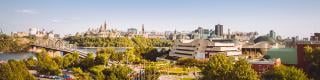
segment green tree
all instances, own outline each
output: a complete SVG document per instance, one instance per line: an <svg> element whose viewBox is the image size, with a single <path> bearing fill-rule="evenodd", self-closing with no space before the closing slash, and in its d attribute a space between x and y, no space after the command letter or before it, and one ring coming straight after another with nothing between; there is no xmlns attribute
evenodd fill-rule
<svg viewBox="0 0 320 80"><path fill-rule="evenodd" d="M30 69L34 69L36 67L37 63L37 61L32 57L30 57L26 60L24 60L24 64L25 63L27 68Z"/></svg>
<svg viewBox="0 0 320 80"><path fill-rule="evenodd" d="M158 79L160 75L160 73L157 68L153 66L150 66L145 68L145 72L144 79L147 80L158 80Z"/></svg>
<svg viewBox="0 0 320 80"><path fill-rule="evenodd" d="M218 54L219 55L215 55L209 59L208 64L202 71L203 77L202 79L205 80L209 80L213 79L218 80L230 80L231 77L232 79L232 75L230 74L232 71L234 67L233 66L233 59L230 58L224 55Z"/></svg>
<svg viewBox="0 0 320 80"><path fill-rule="evenodd" d="M205 66L206 66L207 62L207 60L200 60L189 58L180 58L178 59L176 64L179 65L180 65L188 67L192 67L196 66L201 68Z"/></svg>
<svg viewBox="0 0 320 80"><path fill-rule="evenodd" d="M125 37L109 38L111 37L106 38L96 37L83 37L75 36L71 36L63 39L67 41L68 41L72 44L75 44L79 46L86 47L133 47L133 46L142 44L145 45L161 47L168 47L172 45L173 41L169 40L162 39L158 38L146 38L139 36L137 36L131 39Z"/></svg>
<svg viewBox="0 0 320 80"><path fill-rule="evenodd" d="M97 54L97 56L96 56L94 61L95 63L95 65L104 65L108 64L109 59L109 55L105 53L99 53L101 54Z"/></svg>
<svg viewBox="0 0 320 80"><path fill-rule="evenodd" d="M79 80L94 80L90 77L89 73L84 72L80 69L82 68L77 67L79 68L72 68L73 74L75 77L76 75L76 79Z"/></svg>
<svg viewBox="0 0 320 80"><path fill-rule="evenodd" d="M60 68L64 68L63 63L63 58L61 57L54 57L52 58L55 63L57 63L57 64Z"/></svg>
<svg viewBox="0 0 320 80"><path fill-rule="evenodd" d="M81 59L80 67L85 70L87 70L91 67L94 66L95 63L94 62L95 57L94 56L92 53L90 53L86 55L88 56L83 59Z"/></svg>
<svg viewBox="0 0 320 80"><path fill-rule="evenodd" d="M98 66L94 66L89 68L89 72L93 74L95 79L98 80L104 80L105 78L104 74L101 72L105 69L105 65L96 65Z"/></svg>
<svg viewBox="0 0 320 80"><path fill-rule="evenodd" d="M319 80L320 78L320 59L319 61L320 55L320 47L313 48L309 46L304 47L305 51L304 49L306 55L305 58L305 59L307 62L306 68L304 69L306 69L306 73L311 77L317 80Z"/></svg>
<svg viewBox="0 0 320 80"><path fill-rule="evenodd" d="M15 77L16 74L12 71L11 66L8 64L0 64L0 72L1 72L0 76L0 80L13 80L17 78L18 77Z"/></svg>
<svg viewBox="0 0 320 80"><path fill-rule="evenodd" d="M32 42L32 39L23 37L20 38L20 37L9 36L5 34L0 34L0 51L3 52L22 52L27 51L28 48L30 43Z"/></svg>
<svg viewBox="0 0 320 80"><path fill-rule="evenodd" d="M58 64L54 61L53 60L48 54L48 53L44 51L40 53L39 53L35 56L37 56L38 63L37 66L37 70L40 74L53 75L58 75L62 72L61 71Z"/></svg>
<svg viewBox="0 0 320 80"><path fill-rule="evenodd" d="M205 80L242 80L259 80L259 77L256 72L252 69L251 70L251 65L246 61L243 59L238 60L240 61L236 61L231 57L227 57L226 55L221 54L217 54L210 58L207 64L202 71L203 76L202 79ZM235 65L234 63L235 62Z"/></svg>
<svg viewBox="0 0 320 80"><path fill-rule="evenodd" d="M78 65L79 63L80 65L79 60L79 54L77 52L73 52L73 53L66 54L63 58L63 62L62 65L63 63L63 68L67 68Z"/></svg>
<svg viewBox="0 0 320 80"><path fill-rule="evenodd" d="M134 62L132 63L138 62L142 59L138 56L140 55L135 54L135 49L133 48L127 48L125 52L125 57L127 62L128 60L129 63Z"/></svg>
<svg viewBox="0 0 320 80"><path fill-rule="evenodd" d="M117 53L114 48L105 48L101 50L98 50L97 54L100 55L101 53L104 57L107 56L109 60L110 59L111 60L121 62L119 61L123 60L124 55L121 53Z"/></svg>
<svg viewBox="0 0 320 80"><path fill-rule="evenodd" d="M0 80L35 80L35 77L31 74L29 73L27 68L24 63L20 61L10 60L9 59L8 63L6 63L0 64Z"/></svg>
<svg viewBox="0 0 320 80"><path fill-rule="evenodd" d="M116 66L111 66L111 67L104 70L103 69L103 73L105 76L106 80L129 80L128 74L132 71L131 69L125 66L121 66L120 65Z"/></svg>
<svg viewBox="0 0 320 80"><path fill-rule="evenodd" d="M241 59L234 64L234 68L232 72L233 74L233 79L236 80L259 80L259 76L258 76L257 72L256 72L251 68L251 64L249 64L245 59Z"/></svg>
<svg viewBox="0 0 320 80"><path fill-rule="evenodd" d="M289 67L282 65L280 66L274 67L274 69L267 72L262 75L263 79L272 80L308 80L308 79L305 73L301 70L297 68L293 67Z"/></svg>

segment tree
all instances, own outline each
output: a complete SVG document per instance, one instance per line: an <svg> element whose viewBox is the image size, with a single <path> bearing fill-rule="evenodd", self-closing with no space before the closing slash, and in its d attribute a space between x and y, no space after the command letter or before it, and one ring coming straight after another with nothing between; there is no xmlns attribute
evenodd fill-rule
<svg viewBox="0 0 320 80"><path fill-rule="evenodd" d="M140 60L140 59L139 55L135 54L135 49L131 48L127 48L125 52L125 56L127 61L130 62L139 62Z"/></svg>
<svg viewBox="0 0 320 80"><path fill-rule="evenodd" d="M216 54L218 55L215 55L209 59L207 66L206 66L203 71L202 69L203 78L201 79L205 80L209 80L213 79L218 80L231 80L229 79L233 77L231 75L230 73L232 72L233 68L234 68L232 64L233 64L233 60L228 57L224 56L226 55Z"/></svg>
<svg viewBox="0 0 320 80"><path fill-rule="evenodd" d="M36 67L37 63L37 62L33 57L29 57L26 61L25 59L24 62L27 68L30 69L34 69Z"/></svg>
<svg viewBox="0 0 320 80"><path fill-rule="evenodd" d="M131 39L126 37L120 37L114 38L106 37L108 38L96 37L83 37L75 36L71 36L63 39L67 41L68 41L72 44L75 44L82 47L132 47L136 45L142 45L140 44L151 46L164 47L168 47L172 45L173 41L169 40L162 39L158 38L146 38L139 36L137 36Z"/></svg>
<svg viewBox="0 0 320 80"><path fill-rule="evenodd" d="M293 67L289 67L282 65L280 66L274 67L274 69L267 72L262 75L263 79L272 80L308 80L308 79L305 73L301 70L297 68Z"/></svg>
<svg viewBox="0 0 320 80"><path fill-rule="evenodd" d="M28 48L30 43L33 40L31 39L22 37L22 38L11 36L9 36L5 34L0 34L0 51L3 52L20 52L27 51Z"/></svg>
<svg viewBox="0 0 320 80"><path fill-rule="evenodd" d="M43 52L37 54L37 58L38 62L37 66L37 70L40 74L53 75L58 75L62 72L61 71L58 64L52 59L51 58L45 50L43 50Z"/></svg>
<svg viewBox="0 0 320 80"><path fill-rule="evenodd" d="M94 66L95 63L94 62L95 57L94 56L92 53L88 53L86 58L82 59L81 60L80 67L85 70L87 70L91 67Z"/></svg>
<svg viewBox="0 0 320 80"><path fill-rule="evenodd" d="M182 65L188 67L192 67L196 66L201 68L205 66L207 62L207 60L200 60L189 58L179 58L177 61L177 65Z"/></svg>
<svg viewBox="0 0 320 80"><path fill-rule="evenodd" d="M0 64L0 72L1 72L0 76L0 80L13 80L17 78L16 76L15 78L15 73L11 70L11 66L8 64Z"/></svg>
<svg viewBox="0 0 320 80"><path fill-rule="evenodd" d="M313 78L317 80L319 80L320 78L320 59L319 61L320 55L320 47L313 48L309 46L305 46L307 47L304 47L305 55L306 53L305 60L307 61L307 65L306 65L307 67L305 68L308 75Z"/></svg>
<svg viewBox="0 0 320 80"><path fill-rule="evenodd" d="M114 48L105 48L101 50L98 50L97 54L99 55L102 54L103 56L107 56L108 58L109 59L120 62L122 59L123 61L123 54L119 53L116 52Z"/></svg>
<svg viewBox="0 0 320 80"><path fill-rule="evenodd" d="M258 76L257 72L256 72L252 69L250 64L244 59L241 59L235 63L234 66L234 70L232 71L233 75L233 79L236 80L259 80L259 76Z"/></svg>
<svg viewBox="0 0 320 80"><path fill-rule="evenodd" d="M153 66L150 66L145 68L145 72L144 79L147 80L158 80L158 79L160 75L160 73L157 68Z"/></svg>
<svg viewBox="0 0 320 80"><path fill-rule="evenodd" d="M109 59L109 55L105 53L99 53L101 54L97 54L97 56L96 56L94 61L95 63L95 65L104 65L108 64Z"/></svg>
<svg viewBox="0 0 320 80"><path fill-rule="evenodd" d="M121 66L119 65L117 66L111 66L111 67L104 70L103 71L104 76L105 74L105 79L108 80L129 80L128 74L132 71L131 69L125 66Z"/></svg>
<svg viewBox="0 0 320 80"><path fill-rule="evenodd" d="M66 54L63 58L63 68L66 68L74 66L80 64L79 61L79 54L77 52L73 52L73 53Z"/></svg>
<svg viewBox="0 0 320 80"><path fill-rule="evenodd" d="M6 63L0 64L0 80L35 80L35 77L31 74L29 73L27 68L24 63L20 61L10 60L9 59L8 63Z"/></svg>
<svg viewBox="0 0 320 80"><path fill-rule="evenodd" d="M79 68L72 68L73 74L75 77L76 75L77 80L94 80L90 77L89 73L84 72L80 69L82 68L77 67Z"/></svg>
<svg viewBox="0 0 320 80"><path fill-rule="evenodd" d="M105 68L105 65L96 65L98 66L94 66L89 68L89 72L93 74L95 79L98 80L104 80L105 78L105 77L102 72Z"/></svg>
<svg viewBox="0 0 320 80"><path fill-rule="evenodd" d="M57 63L57 64L60 68L64 68L63 62L64 64L63 58L58 56L59 57L56 57L52 58L55 63Z"/></svg>
<svg viewBox="0 0 320 80"><path fill-rule="evenodd" d="M110 54L110 58L111 60L119 62L123 60L124 56L124 54L122 53L112 53L114 54Z"/></svg>
<svg viewBox="0 0 320 80"><path fill-rule="evenodd" d="M213 80L211 79L218 80L258 80L259 78L256 72L252 69L251 70L251 65L246 61L244 59L240 59L239 61L236 61L236 63L232 57L228 57L225 55L221 54L217 54L210 58L207 64L202 71L203 76L202 79L205 80ZM235 62L235 64L233 63Z"/></svg>

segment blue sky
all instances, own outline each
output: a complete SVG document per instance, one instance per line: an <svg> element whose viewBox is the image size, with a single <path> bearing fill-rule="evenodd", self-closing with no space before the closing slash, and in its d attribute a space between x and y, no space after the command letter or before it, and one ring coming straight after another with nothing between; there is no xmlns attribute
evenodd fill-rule
<svg viewBox="0 0 320 80"><path fill-rule="evenodd" d="M0 26L5 32L18 31L26 31L32 27L43 28L48 30L52 30L57 33L66 34L73 34L76 32L86 31L90 27L94 27L96 28L106 20L110 28L115 28L119 30L125 30L132 27L140 29L141 24L145 24L145 29L148 31L164 31L177 29L179 31L190 31L200 26L206 28L213 29L214 25L219 23L225 25L225 31L229 28L233 31L257 31L261 34L266 34L271 29L277 32L277 34L284 36L309 36L314 32L320 32L320 0L111 0L35 0L2 0L0 3Z"/></svg>

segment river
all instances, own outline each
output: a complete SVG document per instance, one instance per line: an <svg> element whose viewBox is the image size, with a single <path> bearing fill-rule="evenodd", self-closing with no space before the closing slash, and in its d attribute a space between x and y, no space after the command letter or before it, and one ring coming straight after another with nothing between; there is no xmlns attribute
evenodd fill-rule
<svg viewBox="0 0 320 80"><path fill-rule="evenodd" d="M17 60L26 59L30 57L35 56L35 54L30 52L23 52L19 53L0 53L0 61L9 61L7 60L13 59Z"/></svg>

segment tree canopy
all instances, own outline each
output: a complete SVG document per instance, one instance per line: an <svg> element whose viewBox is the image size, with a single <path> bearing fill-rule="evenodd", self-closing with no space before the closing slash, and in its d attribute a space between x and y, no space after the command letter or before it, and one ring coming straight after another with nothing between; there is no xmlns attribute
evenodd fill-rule
<svg viewBox="0 0 320 80"><path fill-rule="evenodd" d="M21 38L10 36L4 34L0 34L0 51L3 52L20 52L27 51L29 44L34 40L28 37L21 37Z"/></svg>
<svg viewBox="0 0 320 80"><path fill-rule="evenodd" d="M106 80L129 80L128 74L133 71L129 68L125 66L116 65L118 66L116 66L115 65L111 66L111 67L104 70L103 69L103 73L104 75Z"/></svg>
<svg viewBox="0 0 320 80"><path fill-rule="evenodd" d="M145 71L144 79L147 80L158 80L159 76L160 76L160 72L159 72L157 67L153 66L148 66L147 68L146 66L144 73Z"/></svg>
<svg viewBox="0 0 320 80"><path fill-rule="evenodd" d="M210 58L207 64L202 71L203 76L202 79L205 80L258 80L259 78L256 72L252 69L250 64L249 64L244 60L237 61L234 65L234 61L235 62L233 58L232 57L228 57L224 55L220 54L217 54Z"/></svg>
<svg viewBox="0 0 320 80"><path fill-rule="evenodd" d="M133 46L141 44L140 42L146 43L146 44L155 46L160 47L168 47L172 45L172 41L170 40L161 39L157 38L146 38L138 36L133 38L121 37L112 38L110 37L105 38L99 37L83 37L75 36L71 36L64 39L64 40L68 41L72 44L75 44L82 47L133 47Z"/></svg>
<svg viewBox="0 0 320 80"><path fill-rule="evenodd" d="M27 68L24 63L20 61L10 60L9 59L8 63L6 63L0 64L0 80L34 80L36 79L33 75L29 73Z"/></svg>
<svg viewBox="0 0 320 80"><path fill-rule="evenodd" d="M38 59L37 64L37 70L40 74L53 75L59 75L61 72L59 65L46 53L46 51L41 52L43 53L39 53L35 56L37 56L37 61Z"/></svg>
<svg viewBox="0 0 320 80"><path fill-rule="evenodd" d="M307 61L306 70L307 74L311 77L317 80L320 79L320 75L319 77L320 73L320 47L317 47L313 48L309 46L305 46L307 47L304 47L305 55L306 53L305 60Z"/></svg>
<svg viewBox="0 0 320 80"><path fill-rule="evenodd" d="M263 79L272 80L308 80L308 79L305 73L301 70L297 68L293 67L289 67L282 65L280 66L274 67L274 69L267 72L262 75Z"/></svg>

